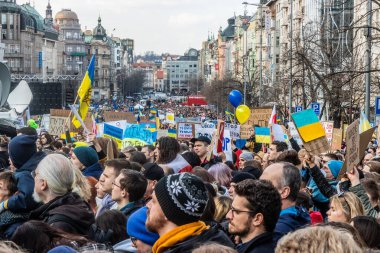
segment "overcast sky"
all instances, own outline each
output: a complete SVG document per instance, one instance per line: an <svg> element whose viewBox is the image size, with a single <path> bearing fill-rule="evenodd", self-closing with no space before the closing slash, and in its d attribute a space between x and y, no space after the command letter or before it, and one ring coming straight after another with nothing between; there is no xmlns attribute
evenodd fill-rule
<svg viewBox="0 0 380 253"><path fill-rule="evenodd" d="M97 20L100 13L103 25L107 31L108 35L112 33L116 36L123 38L130 38L135 40L135 51L137 54L149 51L153 51L157 53L168 52L176 54L182 54L190 47L201 49L201 42L207 39L208 31L212 31L216 34L221 25L224 29L227 24L227 19L235 15L242 15L244 10L242 3L245 0L51 0L53 12L53 16L60 10L64 8L69 8L77 13L79 19L83 30L87 27L87 29L93 29L97 24ZM44 17L48 0L30 0L31 4L34 2L36 8ZM248 13L252 13L255 7L248 5ZM29 2L29 0L17 0L19 4ZM251 2L260 2L257 0L252 0Z"/></svg>

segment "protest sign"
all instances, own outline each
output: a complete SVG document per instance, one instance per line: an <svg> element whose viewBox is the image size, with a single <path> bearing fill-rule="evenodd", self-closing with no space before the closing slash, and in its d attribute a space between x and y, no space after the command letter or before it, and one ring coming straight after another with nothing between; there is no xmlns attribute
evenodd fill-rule
<svg viewBox="0 0 380 253"><path fill-rule="evenodd" d="M204 136L210 139L211 140L212 140L213 134L213 133L215 130L215 128L204 128L199 124L195 124L195 138L199 138L200 136Z"/></svg>
<svg viewBox="0 0 380 253"><path fill-rule="evenodd" d="M166 113L166 117L165 119L166 123L171 124L175 124L175 120L174 113Z"/></svg>
<svg viewBox="0 0 380 253"><path fill-rule="evenodd" d="M168 136L168 130L163 130L159 129L158 131L157 129L157 139L161 138L162 137Z"/></svg>
<svg viewBox="0 0 380 253"><path fill-rule="evenodd" d="M231 140L230 131L228 130L224 130L224 135L222 141L222 148L221 152L222 152L225 154L227 162L228 161L233 161L232 154L232 149ZM214 154L218 154L217 150L215 145L213 151ZM214 131L216 131L215 129Z"/></svg>
<svg viewBox="0 0 380 253"><path fill-rule="evenodd" d="M50 109L50 116L52 116L63 117L68 118L70 114L70 119L65 121L63 125L67 124L69 126L69 130L72 131L77 131L75 127L72 123L73 114L69 112L71 112L71 110L57 109ZM91 130L92 128L93 123L90 112L89 114L88 112L87 115L85 119L83 120L85 125L88 130Z"/></svg>
<svg viewBox="0 0 380 253"><path fill-rule="evenodd" d="M272 108L253 108L252 110L251 108L251 113L249 118L245 124L246 125L251 125L249 126L257 125L263 127L269 126L268 125L268 124L270 117L272 113Z"/></svg>
<svg viewBox="0 0 380 253"><path fill-rule="evenodd" d="M106 123L104 124L103 135L106 135L111 136L120 140L124 139L123 138L123 129L110 125Z"/></svg>
<svg viewBox="0 0 380 253"><path fill-rule="evenodd" d="M188 123L177 123L177 139L183 140L187 139L191 139L194 138L195 134L195 128L194 124Z"/></svg>
<svg viewBox="0 0 380 253"><path fill-rule="evenodd" d="M351 172L356 165L359 164L360 160L359 148L360 144L359 127L359 121L358 119L348 126L346 136L346 142L347 148L346 150L347 172Z"/></svg>
<svg viewBox="0 0 380 253"><path fill-rule="evenodd" d="M225 130L229 130L230 132L231 138L235 140L237 139L241 139L240 134L240 125L236 124L229 123L225 123Z"/></svg>
<svg viewBox="0 0 380 253"><path fill-rule="evenodd" d="M290 134L295 141L296 141L299 146L302 146L303 145L303 141L302 141L301 137L300 137L296 127L295 126L293 122L288 122L288 125Z"/></svg>
<svg viewBox="0 0 380 253"><path fill-rule="evenodd" d="M55 135L59 136L64 133L65 133L65 125L67 118L68 117L50 116L49 127L49 134L51 135Z"/></svg>
<svg viewBox="0 0 380 253"><path fill-rule="evenodd" d="M105 122L118 121L125 120L129 123L135 123L136 119L133 112L121 112L105 111L103 115Z"/></svg>
<svg viewBox="0 0 380 253"><path fill-rule="evenodd" d="M124 132L124 138L122 139L129 138L136 139L140 140L149 144L153 144L156 140L157 136L157 131L153 132L149 129L146 127L150 125L136 124L128 124Z"/></svg>
<svg viewBox="0 0 380 253"><path fill-rule="evenodd" d="M329 144L331 145L331 144L333 137L333 122L327 121L323 121L325 122L321 122L323 127L325 131L325 134Z"/></svg>
<svg viewBox="0 0 380 253"><path fill-rule="evenodd" d="M294 113L291 115L295 125L296 125L299 134L304 142L308 142L319 138L325 136L325 132L322 125L314 111L312 109L308 109L300 112Z"/></svg>
<svg viewBox="0 0 380 253"><path fill-rule="evenodd" d="M259 143L267 143L267 144L271 143L270 136L270 128L266 127L255 127L255 134L256 142Z"/></svg>
<svg viewBox="0 0 380 253"><path fill-rule="evenodd" d="M273 136L273 140L276 141L286 142L285 136L286 136L282 125L274 124L273 124L271 128L272 136Z"/></svg>
<svg viewBox="0 0 380 253"><path fill-rule="evenodd" d="M304 148L311 154L314 155L319 155L322 153L329 151L329 146L327 140L325 136L319 138L308 142L303 143Z"/></svg>
<svg viewBox="0 0 380 253"><path fill-rule="evenodd" d="M117 144L119 149L121 149L123 147L122 144L122 140L119 139L109 135L105 134L103 134L103 137L108 138L115 140Z"/></svg>
<svg viewBox="0 0 380 253"><path fill-rule="evenodd" d="M340 127L339 129L335 128L333 130L333 135L331 143L331 151L341 150L343 135L343 131Z"/></svg>
<svg viewBox="0 0 380 253"><path fill-rule="evenodd" d="M106 122L106 124L111 125L115 127L117 127L121 129L125 129L127 125L127 120L121 120L119 121L114 121Z"/></svg>
<svg viewBox="0 0 380 253"><path fill-rule="evenodd" d="M143 146L149 144L141 140L133 138L125 138L124 140L123 138L122 144L122 148L128 147L131 146Z"/></svg>
<svg viewBox="0 0 380 253"><path fill-rule="evenodd" d="M245 124L244 125L240 125L240 139L249 139L254 133L254 129L253 125L249 125Z"/></svg>

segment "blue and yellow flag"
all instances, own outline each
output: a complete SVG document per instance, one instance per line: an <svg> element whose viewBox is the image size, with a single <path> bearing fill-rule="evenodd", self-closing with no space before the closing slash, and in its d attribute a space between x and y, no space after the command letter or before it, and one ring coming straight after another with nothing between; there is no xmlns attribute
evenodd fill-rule
<svg viewBox="0 0 380 253"><path fill-rule="evenodd" d="M271 143L270 128L268 127L256 127L254 128L255 134L255 139L257 143L267 143L267 144Z"/></svg>
<svg viewBox="0 0 380 253"><path fill-rule="evenodd" d="M92 85L94 81L95 63L95 55L92 56L92 57L86 73L78 90L78 95L80 103L78 112L82 119L83 120L84 120L87 114L90 103L92 89ZM81 125L80 121L74 116L73 120L72 121L73 125L78 129Z"/></svg>
<svg viewBox="0 0 380 253"><path fill-rule="evenodd" d="M363 111L361 111L360 120L359 129L359 133L363 133L364 132L371 128L370 122L368 120L366 116Z"/></svg>

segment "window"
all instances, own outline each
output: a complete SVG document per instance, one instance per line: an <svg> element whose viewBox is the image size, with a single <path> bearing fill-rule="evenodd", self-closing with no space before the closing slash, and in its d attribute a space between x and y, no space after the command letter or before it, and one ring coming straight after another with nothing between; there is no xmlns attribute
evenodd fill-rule
<svg viewBox="0 0 380 253"><path fill-rule="evenodd" d="M75 39L79 38L78 37L78 33L76 32L74 32L73 37Z"/></svg>
<svg viewBox="0 0 380 253"><path fill-rule="evenodd" d="M7 24L7 14L6 13L2 13L1 16L1 23L4 24L2 25Z"/></svg>
<svg viewBox="0 0 380 253"><path fill-rule="evenodd" d="M72 57L71 56L67 56L67 61L70 62L72 61Z"/></svg>
<svg viewBox="0 0 380 253"><path fill-rule="evenodd" d="M67 68L68 71L71 71L72 70L72 66L70 65L68 65Z"/></svg>
<svg viewBox="0 0 380 253"><path fill-rule="evenodd" d="M78 56L76 56L75 59L76 62L79 62L80 61L80 57Z"/></svg>
<svg viewBox="0 0 380 253"><path fill-rule="evenodd" d="M72 37L72 36L71 32L66 32L66 39L71 39Z"/></svg>
<svg viewBox="0 0 380 253"><path fill-rule="evenodd" d="M72 52L73 50L72 46L68 46L67 48L67 52Z"/></svg>
<svg viewBox="0 0 380 253"><path fill-rule="evenodd" d="M76 52L81 52L82 51L80 46L77 46L76 50L78 51Z"/></svg>

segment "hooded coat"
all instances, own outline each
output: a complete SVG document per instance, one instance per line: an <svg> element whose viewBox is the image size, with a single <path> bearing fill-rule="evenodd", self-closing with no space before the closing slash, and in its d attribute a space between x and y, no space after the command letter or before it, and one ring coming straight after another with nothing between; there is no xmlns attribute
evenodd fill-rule
<svg viewBox="0 0 380 253"><path fill-rule="evenodd" d="M31 220L41 220L51 225L64 231L69 233L82 235L86 236L89 232L91 226L95 221L94 215L89 204L82 199L77 193L70 192L62 196L58 197L43 205L38 208L32 212L29 218Z"/></svg>

